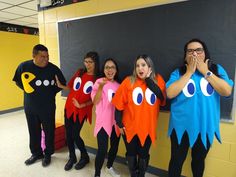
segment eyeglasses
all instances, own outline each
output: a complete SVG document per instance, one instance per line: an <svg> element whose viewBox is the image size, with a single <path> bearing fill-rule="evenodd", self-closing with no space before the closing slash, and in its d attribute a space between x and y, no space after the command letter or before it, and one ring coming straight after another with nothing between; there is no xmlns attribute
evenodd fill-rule
<svg viewBox="0 0 236 177"><path fill-rule="evenodd" d="M114 66L105 66L104 69L107 70L112 69L113 70L117 68Z"/></svg>
<svg viewBox="0 0 236 177"><path fill-rule="evenodd" d="M84 60L84 63L89 64L91 64L95 62L91 60L90 60Z"/></svg>
<svg viewBox="0 0 236 177"><path fill-rule="evenodd" d="M187 49L187 53L190 54L194 53L195 52L198 54L202 54L204 50L203 48L198 48L194 49Z"/></svg>

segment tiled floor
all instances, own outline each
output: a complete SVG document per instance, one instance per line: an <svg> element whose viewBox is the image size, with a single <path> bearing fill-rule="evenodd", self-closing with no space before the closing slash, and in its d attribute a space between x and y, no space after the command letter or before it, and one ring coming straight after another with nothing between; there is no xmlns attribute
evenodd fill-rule
<svg viewBox="0 0 236 177"><path fill-rule="evenodd" d="M41 166L41 161L39 161L34 164L30 166L25 166L24 162L30 155L28 144L28 132L25 117L23 111L17 111L17 112L5 114L0 115L0 177L73 177L77 176L86 177L93 177L94 173L94 160L95 156L91 153L90 156L91 162L83 169L78 171L73 169L68 172L64 171L64 166L67 161L68 153L66 148L60 149L62 150L56 152L52 157L52 162L50 166L45 168ZM122 177L127 177L129 176L127 167L124 165L119 163L115 163L114 166L121 174ZM110 177L102 171L102 177ZM146 174L146 177L154 177L154 175Z"/></svg>

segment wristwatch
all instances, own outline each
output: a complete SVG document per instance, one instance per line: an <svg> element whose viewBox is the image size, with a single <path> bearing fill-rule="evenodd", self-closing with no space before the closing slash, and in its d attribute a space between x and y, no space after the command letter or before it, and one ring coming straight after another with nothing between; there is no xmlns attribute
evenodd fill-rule
<svg viewBox="0 0 236 177"><path fill-rule="evenodd" d="M214 74L210 71L209 71L205 74L204 78L206 79Z"/></svg>

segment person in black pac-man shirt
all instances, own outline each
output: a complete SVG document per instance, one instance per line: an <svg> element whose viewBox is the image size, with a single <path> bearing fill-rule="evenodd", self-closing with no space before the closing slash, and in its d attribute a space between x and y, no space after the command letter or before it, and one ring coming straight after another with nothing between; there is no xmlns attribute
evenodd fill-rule
<svg viewBox="0 0 236 177"><path fill-rule="evenodd" d="M25 161L25 165L30 165L39 159L43 159L42 164L44 167L49 165L51 161L51 156L54 152L54 141L55 119L55 111L56 107L55 102L55 96L61 89L56 85L55 78L56 75L62 83L67 83L60 69L55 65L49 62L48 49L43 45L39 44L33 47L33 59L28 61L22 62L17 68L13 79L16 83L16 85L24 91L24 108L27 121L30 139L30 149L32 154L30 158ZM46 148L43 153L41 146L41 127L43 128L45 135L45 140Z"/></svg>

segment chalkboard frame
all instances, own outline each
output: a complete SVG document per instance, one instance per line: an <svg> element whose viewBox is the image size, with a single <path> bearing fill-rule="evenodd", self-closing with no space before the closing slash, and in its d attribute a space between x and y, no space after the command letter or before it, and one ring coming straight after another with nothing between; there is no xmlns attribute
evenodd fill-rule
<svg viewBox="0 0 236 177"><path fill-rule="evenodd" d="M207 2L199 0L200 1L187 1L171 4L162 5L109 13L64 20L58 22L58 30L61 68L68 80L78 68L83 66L83 57L87 51L93 50L98 51L101 57L101 63L108 57L113 57L118 60L118 64L120 67L122 78L132 73L133 61L137 55L146 53L152 57L155 65L158 72L163 75L165 80L167 81L170 73L177 67L182 64L183 56L183 46L189 39L197 37L206 42L214 62L222 65L226 70L231 78L235 81L235 66L236 50L232 48L236 45L236 22L234 25L236 13L233 9L236 7L236 2L230 0L227 5L220 1L208 0ZM234 92L230 98L221 98L221 114L221 118L227 122L233 122L235 115L235 95ZM109 42L105 44L109 47L103 47L104 42L98 38L94 39L96 35L92 30L86 39L82 37L85 31L95 25L94 29L98 30L97 26L102 24L105 27L99 30L109 29L113 32L119 26L121 31L125 34L112 36L108 31L104 31L104 34L98 32L99 35L104 35ZM124 28L125 25L115 23L118 21L112 21L107 25L111 16L123 19L127 24L131 24L135 21L136 28L142 27L142 32L134 30L134 34L129 32L129 28ZM77 35L66 34L66 30L72 30L77 24L82 22L86 24L92 23L91 20L94 21L92 25L83 27L74 31ZM148 26L153 25L149 17L145 19L145 16L155 15L156 10L159 17L154 20L158 25L155 28L156 32ZM118 48L125 44L116 40L124 41L128 33L132 39L128 42L129 50L122 50ZM142 34L146 34L155 36L154 45L151 37L145 39ZM146 21L138 22L141 13ZM107 49L113 47L114 44L119 46L113 51ZM128 52L123 58L117 53ZM169 104L161 110L169 110ZM138 41L141 43L134 49L133 45L137 45ZM152 40L152 44L146 48L144 46L151 43ZM224 22L223 26L219 26L220 22ZM62 96L66 96L66 92L62 92ZM179 26L180 22L184 24L183 27ZM190 30L186 30L184 25L186 25ZM134 41L136 35L140 37ZM167 70L162 66L169 66ZM76 48L70 47L70 45L77 46ZM213 29L217 26L220 29ZM137 20L133 17L137 15ZM231 17L227 21L226 17ZM228 61L232 58L233 62ZM93 45L95 40L97 44ZM200 31L196 30L201 27ZM181 37L177 36L182 33ZM103 21L99 20L101 17ZM215 17L218 19L214 21ZM214 2L214 8L212 5ZM69 58L70 62L67 61ZM212 27L208 30L210 26ZM116 37L115 39L111 37Z"/></svg>

